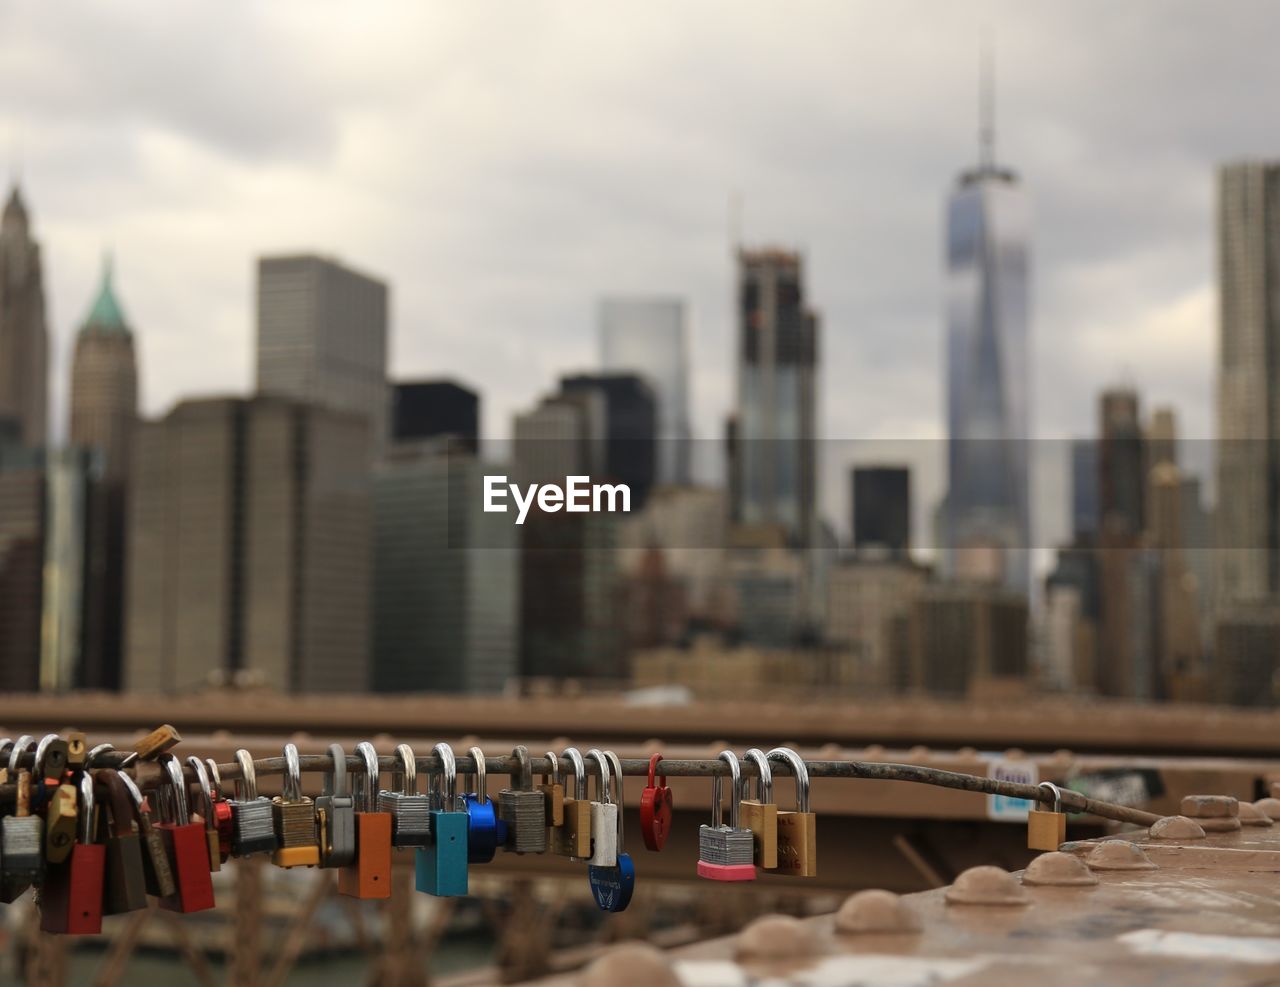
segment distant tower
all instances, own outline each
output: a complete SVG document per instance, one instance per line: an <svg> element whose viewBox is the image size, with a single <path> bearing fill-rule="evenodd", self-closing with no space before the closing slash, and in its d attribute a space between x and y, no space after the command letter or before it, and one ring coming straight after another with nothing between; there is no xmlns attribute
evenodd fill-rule
<svg viewBox="0 0 1280 987"><path fill-rule="evenodd" d="M47 443L47 390L48 338L46 325L40 248L30 235L28 213L16 184L12 189L0 219L0 419L8 418L17 421L17 442L28 447L41 447Z"/></svg>
<svg viewBox="0 0 1280 987"><path fill-rule="evenodd" d="M1026 592L1029 582L1030 517L1027 442L1030 431L1028 396L1029 289L1029 211L1026 197L1016 174L995 164L991 74L983 59L979 166L962 173L947 206L947 335L946 340L949 486L945 512L949 568L964 576L968 559L1001 559L995 573L982 561L976 566L1013 589Z"/></svg>
<svg viewBox="0 0 1280 987"><path fill-rule="evenodd" d="M84 562L83 641L76 681L83 688L116 690L121 683L125 561L125 506L133 437L138 424L138 374L133 334L114 293L111 260L105 259L99 291L77 335L71 373L69 438L72 444L87 450L95 466L84 494Z"/></svg>

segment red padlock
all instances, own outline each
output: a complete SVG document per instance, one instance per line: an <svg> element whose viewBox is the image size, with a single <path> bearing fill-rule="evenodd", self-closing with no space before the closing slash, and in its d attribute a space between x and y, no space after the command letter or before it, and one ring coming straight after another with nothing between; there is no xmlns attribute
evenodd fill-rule
<svg viewBox="0 0 1280 987"><path fill-rule="evenodd" d="M655 776L657 765L664 759L661 753L655 753L650 757L647 784L642 793L640 805L641 830L646 847L652 851L661 851L671 830L673 813L673 799L671 791L667 785L665 775L661 776L660 783L655 784Z"/></svg>
<svg viewBox="0 0 1280 987"><path fill-rule="evenodd" d="M176 756L167 753L159 757L169 777L170 784L159 789L161 803L168 803L164 813L166 820L155 825L162 837L165 849L171 861L176 889L175 894L160 898L160 907L170 911L189 913L213 908L215 904L210 866L209 844L204 822L192 822L187 799L186 783L181 765Z"/></svg>
<svg viewBox="0 0 1280 987"><path fill-rule="evenodd" d="M92 842L95 831L93 780L85 771L78 780L80 808L77 839L64 863L48 866L40 896L41 930L51 933L87 935L100 934L102 925L104 876L106 861L106 846Z"/></svg>
<svg viewBox="0 0 1280 987"><path fill-rule="evenodd" d="M221 862L225 863L231 855L233 831L233 813L230 803L224 795L220 772L214 759L208 757L205 762L212 785L214 798L213 805L214 826L218 834L220 856Z"/></svg>

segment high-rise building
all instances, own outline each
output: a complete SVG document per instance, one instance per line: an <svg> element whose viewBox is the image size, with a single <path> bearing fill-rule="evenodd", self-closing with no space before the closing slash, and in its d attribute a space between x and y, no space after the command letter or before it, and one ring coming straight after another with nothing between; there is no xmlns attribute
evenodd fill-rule
<svg viewBox="0 0 1280 987"><path fill-rule="evenodd" d="M388 364L388 288L383 282L357 272L333 260L310 254L260 258L257 275L257 392L281 396L363 415L369 423L370 453L375 456L386 444L389 407Z"/></svg>
<svg viewBox="0 0 1280 987"><path fill-rule="evenodd" d="M851 474L853 546L858 553L880 552L894 558L905 558L910 552L910 470L906 467L882 466L854 467Z"/></svg>
<svg viewBox="0 0 1280 987"><path fill-rule="evenodd" d="M1130 388L1115 388L1104 392L1100 399L1100 437L1098 472L1099 484L1098 508L1101 531L1110 538L1138 537L1145 529L1144 504L1146 490L1144 432L1140 418L1138 393Z"/></svg>
<svg viewBox="0 0 1280 987"><path fill-rule="evenodd" d="M653 388L641 377L634 374L581 374L561 377L560 390L565 395L598 393L603 400L605 421L604 430L604 476L611 481L625 483L631 489L632 511L642 508L656 480L657 452L657 408Z"/></svg>
<svg viewBox="0 0 1280 987"><path fill-rule="evenodd" d="M48 346L40 248L31 235L28 213L17 185L12 188L0 219L0 417L17 421L17 442L35 449L47 443L48 385Z"/></svg>
<svg viewBox="0 0 1280 987"><path fill-rule="evenodd" d="M374 472L374 592L373 647L374 689L386 692L499 692L519 671L520 562L518 532L509 514L483 512L483 475L502 471L470 456L407 443L396 445Z"/></svg>
<svg viewBox="0 0 1280 987"><path fill-rule="evenodd" d="M1071 509L1072 531L1073 537L1077 540L1091 537L1097 533L1099 520L1099 478L1098 445L1095 439L1077 439L1070 442Z"/></svg>
<svg viewBox="0 0 1280 987"><path fill-rule="evenodd" d="M512 431L514 443L513 465L520 483L564 483L564 477L571 475L601 476L605 469L606 408L604 396L598 391L590 389L569 394L564 392L544 397L535 408L515 416Z"/></svg>
<svg viewBox="0 0 1280 987"><path fill-rule="evenodd" d="M816 487L818 317L806 305L802 257L797 253L771 248L738 252L738 284L737 409L733 451L735 499L732 508L734 522L747 526L780 526L791 545L806 546L817 543Z"/></svg>
<svg viewBox="0 0 1280 987"><path fill-rule="evenodd" d="M1219 300L1217 497L1218 595L1223 605L1276 598L1280 591L1280 417L1276 411L1280 400L1280 161L1245 161L1226 165L1219 170L1217 219Z"/></svg>
<svg viewBox="0 0 1280 987"><path fill-rule="evenodd" d="M111 261L105 261L100 289L77 335L71 372L69 436L74 448L92 451L95 473L87 482L81 535L84 539L83 644L75 682L83 688L119 689L122 656L125 525L125 511L132 442L138 416L138 378L134 337L114 292ZM69 486L77 482L69 475L63 477L59 490L62 498L74 499ZM58 531L60 541L77 537L71 531ZM50 663L51 668L63 668L65 659ZM67 452L74 459L78 454L74 449ZM73 520L64 514L62 520L69 524ZM70 558L64 546L61 558Z"/></svg>
<svg viewBox="0 0 1280 987"><path fill-rule="evenodd" d="M352 692L368 688L371 531L368 480L368 426L365 417L283 398L185 400L161 420L142 424L136 434L127 555L126 686L133 691L183 692L212 680L243 679L291 692Z"/></svg>
<svg viewBox="0 0 1280 987"><path fill-rule="evenodd" d="M1027 602L1025 596L992 586L961 583L937 583L924 588L915 601L911 621L913 685L925 692L956 697L1000 690L1015 692L1025 687L1028 670Z"/></svg>
<svg viewBox="0 0 1280 987"><path fill-rule="evenodd" d="M688 355L685 305L681 299L662 297L608 297L600 302L599 321L602 369L611 373L637 373L649 383L657 399L657 478L659 483L684 485L691 482L691 427L690 423Z"/></svg>
<svg viewBox="0 0 1280 987"><path fill-rule="evenodd" d="M40 677L41 691L63 691L79 687L100 688L102 684L92 679L85 657L90 647L101 644L89 638L87 603L92 581L101 598L104 574L91 581L90 552L93 542L91 507L101 482L101 454L75 445L49 450L45 458L46 491ZM116 589L116 600L122 600L122 594ZM122 574L116 573L117 587Z"/></svg>
<svg viewBox="0 0 1280 987"><path fill-rule="evenodd" d="M42 572L45 507L44 452L24 447L19 440L23 430L14 418L0 418L0 691L34 691L39 684L42 593Z"/></svg>
<svg viewBox="0 0 1280 987"><path fill-rule="evenodd" d="M424 380L394 384L391 418L391 439L396 442L412 442L447 437L456 442L459 448L475 454L479 448L479 397L476 392L452 380Z"/></svg>
<svg viewBox="0 0 1280 987"><path fill-rule="evenodd" d="M901 691L909 685L911 675L909 626L914 604L927 585L928 569L904 561L855 557L831 569L827 581L825 636L827 643L853 651L866 682L883 691Z"/></svg>
<svg viewBox="0 0 1280 987"><path fill-rule="evenodd" d="M971 559L1000 559L1000 580L1009 588L1025 593L1030 583L1030 533L1028 441L1030 437L1029 378L1029 308L1030 218L1026 195L1016 173L996 164L992 123L988 114L983 121L979 166L963 173L950 197L947 212L947 340L948 490L943 517L948 570L964 575ZM988 561L981 561L978 568L989 569Z"/></svg>

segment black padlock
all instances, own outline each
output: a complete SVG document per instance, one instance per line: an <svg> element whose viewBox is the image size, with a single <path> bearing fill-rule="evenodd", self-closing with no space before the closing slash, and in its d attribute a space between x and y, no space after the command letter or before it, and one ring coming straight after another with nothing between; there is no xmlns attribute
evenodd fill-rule
<svg viewBox="0 0 1280 987"><path fill-rule="evenodd" d="M101 791L103 804L106 810L100 817L105 828L106 866L104 889L104 914L117 914L147 908L146 877L142 837L135 827L134 801L119 772L113 769L100 769L94 772L94 778Z"/></svg>

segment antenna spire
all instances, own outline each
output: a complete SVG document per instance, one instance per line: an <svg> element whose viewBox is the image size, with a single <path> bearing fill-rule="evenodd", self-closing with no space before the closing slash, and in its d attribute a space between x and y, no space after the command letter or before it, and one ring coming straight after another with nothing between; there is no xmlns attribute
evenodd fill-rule
<svg viewBox="0 0 1280 987"><path fill-rule="evenodd" d="M994 86L995 64L994 49L989 28L984 32L980 47L979 96L979 161L982 171L990 171L995 169L995 101Z"/></svg>

